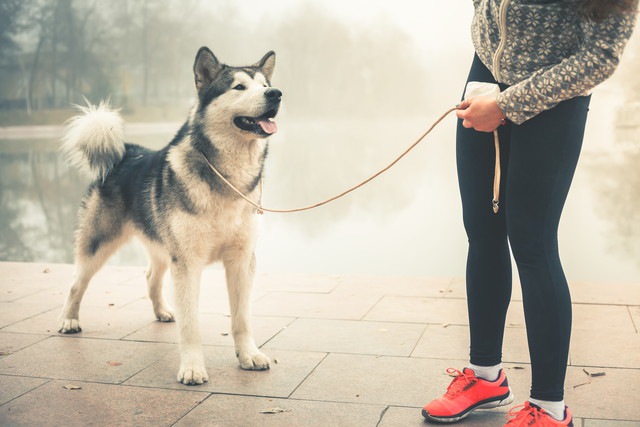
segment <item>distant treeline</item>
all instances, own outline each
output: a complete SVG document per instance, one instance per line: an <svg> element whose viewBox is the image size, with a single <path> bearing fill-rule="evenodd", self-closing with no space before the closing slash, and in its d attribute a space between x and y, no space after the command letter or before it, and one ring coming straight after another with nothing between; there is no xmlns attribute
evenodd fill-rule
<svg viewBox="0 0 640 427"><path fill-rule="evenodd" d="M302 114L382 116L407 114L425 103L424 95L429 84L427 62L420 58L412 41L401 29L384 20L375 26L354 28L307 1L301 0L295 10L276 18L249 21L237 10L247 5L241 1L149 0L0 0L0 109L16 109L33 110L65 107L82 102L84 97L92 101L109 97L116 106L124 107L185 101L194 96L191 69L195 53L201 45L208 45L223 62L238 66L254 62L270 49L277 52L276 82L285 92L290 114Z"/></svg>

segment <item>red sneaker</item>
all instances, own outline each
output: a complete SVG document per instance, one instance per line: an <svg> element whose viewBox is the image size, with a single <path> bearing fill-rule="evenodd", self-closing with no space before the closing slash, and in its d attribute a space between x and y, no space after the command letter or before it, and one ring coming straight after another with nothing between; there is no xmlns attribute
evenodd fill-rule
<svg viewBox="0 0 640 427"><path fill-rule="evenodd" d="M507 416L507 422L504 426L515 427L519 426L536 427L573 427L572 415L567 407L565 407L565 419L562 421L557 421L552 417L543 409L527 401L524 405L519 405L511 409Z"/></svg>
<svg viewBox="0 0 640 427"><path fill-rule="evenodd" d="M489 381L476 377L474 371L465 367L462 372L451 368L446 371L450 375L456 375L448 387L446 393L440 398L433 400L424 407L422 411L423 416L428 420L439 422L455 422L461 420L474 410L493 408L511 403L513 399L505 373L502 369L496 381Z"/></svg>

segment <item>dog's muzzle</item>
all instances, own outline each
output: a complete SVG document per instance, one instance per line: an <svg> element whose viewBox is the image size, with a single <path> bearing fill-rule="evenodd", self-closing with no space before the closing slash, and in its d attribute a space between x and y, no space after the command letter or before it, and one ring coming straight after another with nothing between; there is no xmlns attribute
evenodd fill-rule
<svg viewBox="0 0 640 427"><path fill-rule="evenodd" d="M256 117L241 116L234 118L234 123L239 129L265 137L275 134L277 131L277 125L274 119L278 112L281 103L282 93L279 89L273 88L268 88L264 93L266 100L266 113Z"/></svg>

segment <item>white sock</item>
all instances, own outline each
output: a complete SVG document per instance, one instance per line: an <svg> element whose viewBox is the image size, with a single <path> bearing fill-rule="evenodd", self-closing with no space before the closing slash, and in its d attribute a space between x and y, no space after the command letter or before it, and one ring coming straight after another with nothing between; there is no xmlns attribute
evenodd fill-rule
<svg viewBox="0 0 640 427"><path fill-rule="evenodd" d="M497 365L491 366L479 366L469 363L468 368L473 370L477 378L478 377L484 379L488 381L493 381L497 380L501 369L503 368L501 363Z"/></svg>
<svg viewBox="0 0 640 427"><path fill-rule="evenodd" d="M547 401L530 398L529 402L538 406L546 411L553 418L558 421L563 421L565 418L565 405L564 400L559 402L553 401Z"/></svg>

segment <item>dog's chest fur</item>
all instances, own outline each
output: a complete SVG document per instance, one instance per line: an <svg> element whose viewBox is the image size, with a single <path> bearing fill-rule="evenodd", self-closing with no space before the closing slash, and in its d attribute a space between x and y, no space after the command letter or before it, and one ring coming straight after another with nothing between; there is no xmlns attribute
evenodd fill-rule
<svg viewBox="0 0 640 427"><path fill-rule="evenodd" d="M172 210L164 224L171 236L181 236L177 244L181 252L188 253L199 258L208 263L219 261L227 250L254 250L256 235L256 221L255 208L237 195L214 175L203 154L194 149L187 137L185 140L173 146L169 151L167 158L168 166L173 170L180 185L175 191L184 191L195 209L190 212L183 210ZM260 186L254 184L260 179L266 146L266 142L259 140L234 145L218 143L222 146L217 155L217 168L231 183L253 201L258 202L260 198Z"/></svg>

